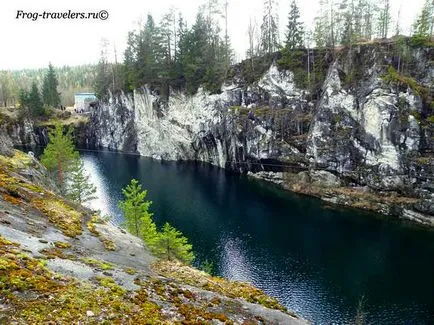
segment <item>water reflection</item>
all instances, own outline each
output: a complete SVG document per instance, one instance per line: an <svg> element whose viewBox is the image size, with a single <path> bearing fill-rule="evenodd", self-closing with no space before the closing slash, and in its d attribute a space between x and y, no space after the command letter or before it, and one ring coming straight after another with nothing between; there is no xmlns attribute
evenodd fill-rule
<svg viewBox="0 0 434 325"><path fill-rule="evenodd" d="M221 260L220 264L221 272L225 278L233 280L246 281L250 282L254 277L253 267L252 263L250 263L246 254L248 251L245 246L245 244L240 238L232 237L226 237L221 239L221 245L223 248L221 252Z"/></svg>
<svg viewBox="0 0 434 325"><path fill-rule="evenodd" d="M151 208L158 226L168 221L181 230L192 240L199 263L206 258L214 263L220 275L233 279L251 282L269 294L278 298L281 303L308 319L320 324L347 324L353 320L359 299L364 295L369 322L377 324L428 324L434 317L434 233L387 219L352 210L325 208L319 200L296 195L282 191L273 186L228 173L220 169L200 164L160 162L149 159L111 153L89 153L83 152L85 166L98 190L98 200L91 202L91 206L113 216L116 223L123 221L116 203L121 199L121 189L133 178L138 178L148 192L148 199L153 201Z"/></svg>

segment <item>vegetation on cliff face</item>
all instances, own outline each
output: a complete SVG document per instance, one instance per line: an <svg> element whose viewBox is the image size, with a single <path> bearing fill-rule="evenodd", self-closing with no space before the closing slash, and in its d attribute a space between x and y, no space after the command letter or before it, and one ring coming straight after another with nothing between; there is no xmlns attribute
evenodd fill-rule
<svg viewBox="0 0 434 325"><path fill-rule="evenodd" d="M149 300L146 289L140 290L137 295L133 296L120 286L110 277L97 277L95 283L87 282L53 273L46 267L43 259L36 259L22 252L18 243L9 241L0 236L0 301L8 307L0 317L0 321L24 323L44 323L49 322L64 323L87 322L96 323L104 321L115 322L125 322L137 324L168 324L171 323L162 316L161 307ZM101 266L93 261L84 261L88 264ZM102 264L102 269L107 270L106 264Z"/></svg>
<svg viewBox="0 0 434 325"><path fill-rule="evenodd" d="M72 237L76 237L82 233L81 227L82 219L82 214L66 204L64 201L53 198L44 198L42 199L35 199L31 201L34 207L47 216L49 220L57 226L67 236Z"/></svg>
<svg viewBox="0 0 434 325"><path fill-rule="evenodd" d="M221 294L230 298L243 298L252 303L258 303L269 308L281 310L287 312L286 308L279 304L277 300L266 295L260 290L246 283L240 282L229 282L219 277L213 277L206 273L195 269L176 261L167 261L161 260L153 264L153 269L157 271L160 274L170 279L174 279L193 286L198 287Z"/></svg>

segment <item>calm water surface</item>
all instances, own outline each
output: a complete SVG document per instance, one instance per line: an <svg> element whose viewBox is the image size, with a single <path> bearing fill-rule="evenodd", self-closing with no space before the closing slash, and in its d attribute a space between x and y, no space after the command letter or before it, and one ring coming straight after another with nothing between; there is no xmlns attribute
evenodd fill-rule
<svg viewBox="0 0 434 325"><path fill-rule="evenodd" d="M108 152L81 152L86 167L98 189L98 199L91 205L114 217L114 222L121 223L122 219L117 203L121 197L121 189L133 178L138 178L148 192L148 198L153 201L151 208L158 226L168 221L181 230L192 242L199 263L206 258L214 263L217 273L229 279L248 281L275 297L283 304L300 315L316 324L349 324L354 318L359 300L364 297L364 309L371 324L434 324L434 232L355 210L328 208L319 200L282 191L274 186L229 173L221 169L206 165L190 163L161 162L146 158Z"/></svg>

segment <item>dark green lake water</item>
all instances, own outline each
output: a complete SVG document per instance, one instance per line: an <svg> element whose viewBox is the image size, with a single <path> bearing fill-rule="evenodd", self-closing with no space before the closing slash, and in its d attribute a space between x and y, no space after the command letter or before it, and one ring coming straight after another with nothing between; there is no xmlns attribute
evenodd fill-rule
<svg viewBox="0 0 434 325"><path fill-rule="evenodd" d="M139 179L148 193L148 198L153 201L151 208L158 225L168 221L190 238L199 262L205 258L214 262L218 274L230 279L248 281L275 297L283 304L300 315L316 324L349 324L354 318L359 300L364 297L364 309L371 324L434 324L434 232L370 214L350 209L334 209L326 206L319 200L286 192L272 185L229 173L221 169L202 164L161 162L141 157L105 152L82 152L87 170L92 173L92 179L97 186L99 199L92 204L104 213L112 215L116 223L123 221L116 204L121 197L121 189L133 178Z"/></svg>

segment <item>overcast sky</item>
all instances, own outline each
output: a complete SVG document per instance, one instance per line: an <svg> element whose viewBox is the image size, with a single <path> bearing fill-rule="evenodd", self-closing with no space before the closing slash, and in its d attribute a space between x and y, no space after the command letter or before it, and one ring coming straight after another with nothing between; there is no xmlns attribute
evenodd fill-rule
<svg viewBox="0 0 434 325"><path fill-rule="evenodd" d="M51 61L55 66L68 65L75 65L98 62L101 38L105 38L117 46L118 60L122 60L128 31L136 28L140 19L144 19L149 11L157 20L172 6L182 11L191 26L198 6L207 0L120 0L116 1L98 0L76 0L72 1L46 0L20 0L8 1L0 0L0 25L1 29L0 38L0 69L13 69L45 67ZM228 14L229 18L229 32L232 44L236 52L236 59L242 59L248 46L247 27L250 17L255 18L260 24L263 0L229 0ZM109 15L108 20L43 20L39 18L35 21L30 20L16 19L18 10L41 13L44 11L61 12L69 10L82 12L106 10ZM401 24L405 30L409 30L422 5L425 0L391 0L392 6L392 16L396 20L399 7L401 6ZM298 0L304 22L309 25L317 13L319 0ZM290 0L280 1L278 6L281 33L283 36Z"/></svg>

